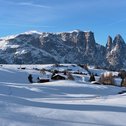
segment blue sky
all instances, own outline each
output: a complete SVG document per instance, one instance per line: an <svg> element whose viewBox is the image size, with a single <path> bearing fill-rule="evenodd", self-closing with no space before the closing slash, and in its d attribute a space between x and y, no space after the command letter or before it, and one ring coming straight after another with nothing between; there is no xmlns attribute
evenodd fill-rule
<svg viewBox="0 0 126 126"><path fill-rule="evenodd" d="M21 33L27 31L33 30L42 31L55 32L70 31L75 29L79 29L85 31L93 31L95 35L96 42L105 45L107 40L107 36L110 35L113 37L117 34L121 34L125 41L126 39L126 0L0 0L0 37L4 36L9 35Z"/></svg>

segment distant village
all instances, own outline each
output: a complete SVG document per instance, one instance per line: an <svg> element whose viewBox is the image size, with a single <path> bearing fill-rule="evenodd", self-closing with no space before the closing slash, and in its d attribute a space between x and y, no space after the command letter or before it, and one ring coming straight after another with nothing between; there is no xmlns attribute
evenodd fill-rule
<svg viewBox="0 0 126 126"><path fill-rule="evenodd" d="M70 80L82 82L89 82L93 84L105 85L109 85L118 86L126 87L126 72L125 70L121 70L117 72L118 71L111 71L93 67L91 67L85 64L81 65L71 64L67 65L63 64L55 64L51 66L49 67L51 68L46 68L38 69L37 67L32 69L39 71L40 72L40 76L37 77L35 81L35 78L31 75L33 74L29 74L28 79L30 83L41 83L53 81L62 80ZM21 67L20 69L27 69L22 67Z"/></svg>

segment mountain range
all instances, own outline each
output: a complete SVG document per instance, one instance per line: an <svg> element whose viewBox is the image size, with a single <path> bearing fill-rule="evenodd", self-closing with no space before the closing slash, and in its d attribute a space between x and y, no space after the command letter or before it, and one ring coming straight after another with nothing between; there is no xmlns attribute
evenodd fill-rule
<svg viewBox="0 0 126 126"><path fill-rule="evenodd" d="M108 36L108 40L107 41L106 46L101 45L97 43L96 43L94 35L94 33L90 31L87 32L78 30L73 30L75 31L68 32L54 33L44 32L40 32L34 31L22 33L17 35L0 38L0 63L3 64L41 64L62 63L68 63L85 64L94 65L96 66L109 68L114 69L126 68L126 44L120 34L116 35L114 39L113 40L111 36Z"/></svg>

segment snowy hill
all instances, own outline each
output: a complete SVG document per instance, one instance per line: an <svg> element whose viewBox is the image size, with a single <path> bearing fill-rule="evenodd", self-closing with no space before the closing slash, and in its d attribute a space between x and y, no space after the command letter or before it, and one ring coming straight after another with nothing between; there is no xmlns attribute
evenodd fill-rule
<svg viewBox="0 0 126 126"><path fill-rule="evenodd" d="M68 63L87 64L94 65L107 68L114 69L126 68L126 63L125 58L126 60L126 45L123 39L120 35L117 35L113 41L109 35L107 43L105 47L96 43L94 35L94 33L90 31L84 32L85 31L75 30L74 31L58 33L41 32L33 31L22 33L18 35L10 36L2 38L0 38L0 63L3 64L38 64L59 63Z"/></svg>
<svg viewBox="0 0 126 126"><path fill-rule="evenodd" d="M36 69L44 68L49 70L55 67L52 65L21 65L23 66L17 65L4 65L0 67L0 125L3 126L62 126L99 126L97 125L104 126L125 126L126 122L125 118L126 114L126 94L117 94L121 91L126 90L126 88L122 87L111 86L99 85L95 85L85 81L82 82L65 80L46 82L48 83L36 83L30 84L27 79L28 74L32 74L35 80L37 76L41 76L40 72ZM73 71L77 71L82 69L78 67L73 67L70 65L64 65L61 70L67 67ZM99 74L103 72L99 70ZM20 69L24 67L26 69ZM86 72L85 70L82 72Z"/></svg>

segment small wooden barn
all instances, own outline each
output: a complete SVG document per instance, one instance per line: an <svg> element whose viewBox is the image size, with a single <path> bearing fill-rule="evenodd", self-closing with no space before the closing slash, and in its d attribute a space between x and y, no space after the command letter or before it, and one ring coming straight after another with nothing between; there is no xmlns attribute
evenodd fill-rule
<svg viewBox="0 0 126 126"><path fill-rule="evenodd" d="M50 82L50 79L38 79L37 83L41 83Z"/></svg>
<svg viewBox="0 0 126 126"><path fill-rule="evenodd" d="M52 76L51 79L54 80L66 80L66 76L60 74L56 74Z"/></svg>

